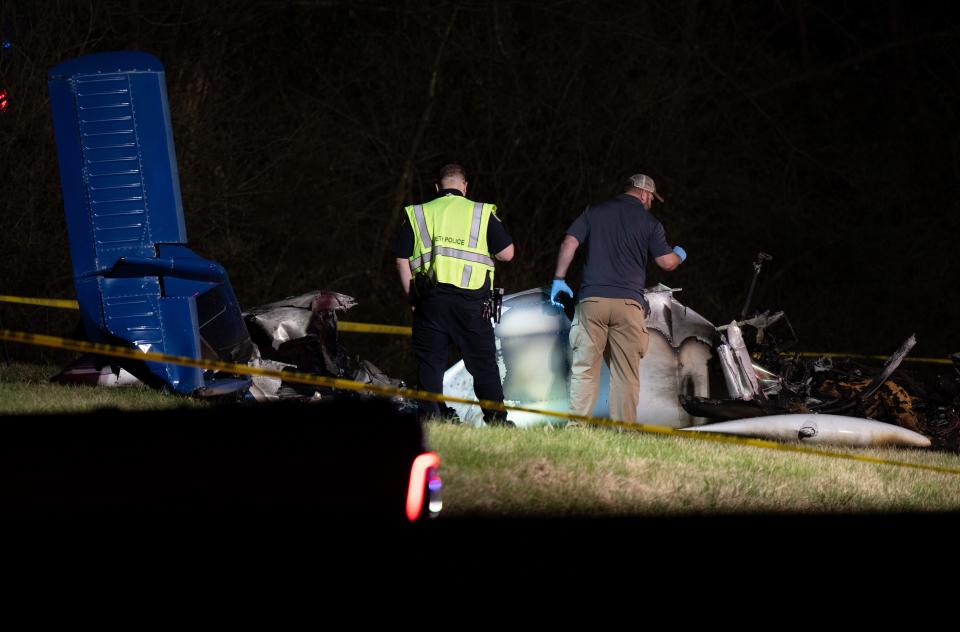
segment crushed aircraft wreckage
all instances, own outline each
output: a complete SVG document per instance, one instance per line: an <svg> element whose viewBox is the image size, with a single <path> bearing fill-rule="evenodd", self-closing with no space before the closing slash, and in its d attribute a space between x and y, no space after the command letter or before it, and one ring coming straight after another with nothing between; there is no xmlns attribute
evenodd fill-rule
<svg viewBox="0 0 960 632"><path fill-rule="evenodd" d="M252 343L248 365L279 371L293 371L403 389L404 381L386 375L371 362L352 357L338 340L338 312L346 311L357 304L354 298L337 292L313 291L250 309L242 313ZM55 382L107 386L126 386L141 382L119 362L98 356L84 355L51 379ZM280 378L253 376L245 396L256 401L285 400L316 400L332 394L335 390L285 381ZM406 398L394 397L393 401L403 410L416 405Z"/></svg>
<svg viewBox="0 0 960 632"><path fill-rule="evenodd" d="M712 430L719 422L776 416L813 414L884 422L927 436L933 448L960 451L960 354L951 355L954 363L952 374L924 378L901 368L901 364L916 343L916 338L911 335L887 360L879 371L851 358L823 356L811 358L787 351L781 344L782 340L764 331L764 320L748 319L719 328L723 337L716 350L728 397L682 396L682 406L689 413L712 421L703 430ZM745 330L753 333L753 351L748 354L742 337ZM779 438L779 430L771 430L768 435L752 435Z"/></svg>
<svg viewBox="0 0 960 632"><path fill-rule="evenodd" d="M338 312L346 311L356 304L355 298L335 292L311 292L244 311L244 317L255 347L254 358L250 361L251 365L280 370L304 372L394 388L402 388L406 385L402 380L389 377L371 362L352 357L340 343L338 337ZM249 393L260 402L270 399L313 399L332 394L334 390L283 381L279 379L254 377ZM393 401L402 408L416 406L412 401L399 397L392 397Z"/></svg>
<svg viewBox="0 0 960 632"><path fill-rule="evenodd" d="M568 386L570 365L568 338L571 321L570 315L552 305L544 287L504 296L501 322L494 327L501 376L504 387L505 403L558 412L569 412ZM656 419L653 423L675 427L684 427L703 422L686 412L680 405L680 394L709 396L708 364L716 336L715 327L698 313L678 302L672 294L681 290L659 285L645 291L651 310L645 324L651 333L647 352L641 363L642 375L638 411L643 419ZM473 399L473 381L461 360L446 371L444 378L444 393ZM509 417L519 426L567 423L562 418L512 410ZM600 392L593 416L608 417L609 368L602 364ZM464 423L482 425L482 414L477 406L453 403L452 407Z"/></svg>
<svg viewBox="0 0 960 632"><path fill-rule="evenodd" d="M337 340L336 313L354 305L353 298L333 292L313 292L242 312L225 269L216 262L200 257L188 245L163 65L155 56L140 52L111 52L88 55L62 62L49 71L49 89L76 294L84 332L90 341L194 358L298 371L390 386L402 386L368 362L351 359ZM140 382L182 394L237 397L247 395L257 399L316 398L320 391L268 378L252 379L170 363L108 360L85 355L52 379L61 382L116 386Z"/></svg>
<svg viewBox="0 0 960 632"><path fill-rule="evenodd" d="M921 435L935 448L960 451L960 354L953 354L954 374L938 376L926 385L899 368L916 340L910 336L878 371L847 358L809 357L784 352L797 338L783 313L763 314L717 327L673 298L676 290L660 285L647 291L652 313L647 325L651 337L647 355L640 361L642 390L638 410L644 423L773 439L852 445L899 445L922 447ZM298 371L402 388L403 382L385 375L371 363L349 356L337 336L338 314L356 305L353 298L339 293L315 291L243 311L253 350L249 365L285 371ZM550 305L545 290L537 288L504 297L502 320L495 328L498 358L507 404L563 412L568 411L569 346L570 315ZM138 382L133 375L104 359L85 355L57 376L56 381L116 386ZM269 378L254 377L247 396L255 400L289 399L312 400L328 395L331 391ZM473 399L472 379L460 361L445 373L444 393ZM515 410L509 414L519 426L566 423L562 418ZM455 403L451 406L465 423L483 424L478 407ZM604 365L595 416L606 417L608 373ZM414 407L412 399L393 398L400 407ZM773 325L785 327L790 336L775 334ZM747 351L748 338L755 350Z"/></svg>
<svg viewBox="0 0 960 632"><path fill-rule="evenodd" d="M716 398L695 394L681 394L683 408L691 415L709 420L699 431L729 432L782 440L805 440L803 427L793 428L798 419L817 419L826 432L814 432L820 442L863 445L899 445L922 447L913 435L918 434L928 439L928 446L960 452L960 354L953 354L953 375L937 375L932 386L926 386L903 371L893 377L916 342L911 334L887 360L878 374L869 377L875 370L847 358L839 358L836 362L828 355L810 359L789 350L799 341L785 313L767 311L745 318L763 261L772 261L771 256L761 252L754 264L754 274L740 320L716 328L720 339L716 350L727 398ZM914 434L896 433L868 426L883 422ZM745 333L752 339L753 351L748 350ZM760 418L756 423L748 423L751 418Z"/></svg>
<svg viewBox="0 0 960 632"><path fill-rule="evenodd" d="M141 52L98 53L66 61L49 70L48 82L75 288L83 326L89 340L175 355L299 371L392 386L402 386L368 362L352 359L337 341L337 312L351 308L354 299L334 292L312 292L242 312L224 267L195 253L188 245L162 64L155 57ZM740 418L790 414L836 414L896 424L930 437L935 447L960 451L960 355L954 353L954 372L921 387L896 369L916 341L909 339L878 374L849 360L805 359L788 351L771 331L790 322L782 312L746 317L761 266L773 257L760 252L740 320L719 328L673 298L677 290L662 285L648 290L650 344L641 364L640 418L645 422L681 428ZM555 308L540 288L504 297L502 322L495 327L498 357L507 402L556 411L568 411L569 353L567 339L572 314ZM113 363L88 355L58 375L58 381L118 385L138 380L179 393L206 396L250 396L257 399L319 397L325 391L267 378L252 379L159 362ZM445 372L444 393L473 399L472 379L460 362ZM595 416L607 417L609 373L604 365ZM510 414L520 426L557 422L556 417L518 412ZM456 404L452 406L466 423L482 424L477 407ZM717 364L722 372L722 386L710 387ZM399 405L413 405L399 397Z"/></svg>
<svg viewBox="0 0 960 632"><path fill-rule="evenodd" d="M638 416L644 423L727 433L731 427L717 424L760 417L765 421L743 425L757 436L781 440L801 440L801 425L794 433L782 431L796 421L789 416L819 414L822 431L813 434L822 442L862 441L861 445L900 445L922 447L916 435L925 436L933 448L960 451L960 354L953 354L953 373L938 376L928 385L899 367L917 340L911 335L878 371L848 358L808 357L788 351L798 340L786 313L767 311L746 317L761 265L773 257L759 252L741 320L717 327L673 297L678 290L661 285L645 290L652 309L646 323L651 335L647 355L640 360L641 388ZM543 287L503 297L503 318L495 328L499 364L507 404L559 412L569 412L568 385L570 364L568 338L573 310L553 307ZM444 393L460 397L473 398L472 379L461 361L453 365L444 376ZM563 418L514 410L509 416L519 426L567 423ZM600 394L593 416L607 417L608 368L602 364ZM480 410L474 405L451 404L463 423L482 425ZM892 425L910 432L898 433L874 424Z"/></svg>

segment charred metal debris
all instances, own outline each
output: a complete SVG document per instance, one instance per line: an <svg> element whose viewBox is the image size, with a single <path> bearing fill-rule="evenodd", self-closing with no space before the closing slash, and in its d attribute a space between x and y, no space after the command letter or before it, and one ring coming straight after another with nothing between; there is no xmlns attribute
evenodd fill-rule
<svg viewBox="0 0 960 632"><path fill-rule="evenodd" d="M403 380L389 377L371 362L350 355L338 339L338 312L346 311L357 304L354 298L336 292L314 291L243 311L243 316L255 348L253 357L247 362L251 365L287 372L291 371L344 379L375 385L402 388L406 386ZM261 401L276 399L309 401L336 394L344 397L351 392L290 382L281 379L255 376L249 392L254 399ZM402 409L415 408L416 404L407 398L393 397L394 403Z"/></svg>
<svg viewBox="0 0 960 632"><path fill-rule="evenodd" d="M372 363L351 355L338 340L338 312L346 311L357 303L352 297L335 292L313 291L241 312L244 326L242 352L225 358L208 340L208 330L201 329L201 352L204 359L235 362L282 372L298 372L396 388L405 388L405 381L389 377ZM141 382L160 388L165 387L148 373L138 369L142 363L119 363L110 357L86 354L80 357L50 380L60 383L112 386L123 386ZM310 386L270 377L251 376L249 386L242 391L230 390L223 392L208 388L196 390L193 394L204 397L244 398L262 402L276 400L314 401L335 395L339 397L371 397L357 392ZM406 398L390 398L401 412L415 408L415 402ZM207 370L203 375L206 383L237 376Z"/></svg>
<svg viewBox="0 0 960 632"><path fill-rule="evenodd" d="M960 353L951 354L952 370L947 373L905 369L900 366L916 343L915 335L910 335L879 369L854 359L834 356L807 357L792 350L799 340L785 313L764 311L745 318L762 262L773 260L769 254L759 252L746 302L739 320L717 327L716 352L728 398L718 399L681 395L681 405L689 414L706 419L706 423L771 415L818 412L866 418L902 426L930 437L933 448L960 452Z"/></svg>

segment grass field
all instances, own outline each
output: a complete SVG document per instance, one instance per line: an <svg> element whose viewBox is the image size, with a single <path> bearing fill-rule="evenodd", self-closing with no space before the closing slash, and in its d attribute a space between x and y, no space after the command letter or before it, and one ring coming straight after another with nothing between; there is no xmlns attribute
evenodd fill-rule
<svg viewBox="0 0 960 632"><path fill-rule="evenodd" d="M115 408L123 410L154 410L209 406L207 402L193 398L161 393L145 386L136 386L120 388L96 388L84 386L52 384L48 379L61 371L58 366L15 363L0 363L0 414L31 414L85 412L101 408Z"/></svg>
<svg viewBox="0 0 960 632"><path fill-rule="evenodd" d="M580 426L575 429L527 429L477 428L430 422L426 427L431 447L441 455L444 486L444 516L551 517L703 516L707 515L944 512L960 512L960 475L674 437ZM47 381L58 367L0 363L0 412L6 414L79 412L109 407L134 411L211 405L205 402L137 387L113 389L54 385ZM903 449L849 449L845 452L885 459L960 469L960 454Z"/></svg>
<svg viewBox="0 0 960 632"><path fill-rule="evenodd" d="M960 476L901 467L634 432L617 432L602 428L509 430L428 424L431 445L443 458L442 470L445 486L445 512L451 515L542 516L672 516L757 513L818 513L955 511L960 509ZM960 458L954 454L901 449L847 449L846 453L960 469Z"/></svg>

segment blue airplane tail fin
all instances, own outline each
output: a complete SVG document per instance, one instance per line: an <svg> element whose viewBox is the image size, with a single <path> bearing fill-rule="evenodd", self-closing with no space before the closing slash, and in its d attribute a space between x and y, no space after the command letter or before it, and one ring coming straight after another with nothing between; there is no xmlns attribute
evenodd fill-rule
<svg viewBox="0 0 960 632"><path fill-rule="evenodd" d="M48 80L75 285L84 326L90 339L99 342L123 341L140 349L197 358L206 357L242 363L251 357L252 345L226 272L219 264L200 257L188 248L162 63L142 51L92 54L63 62L50 70ZM190 393L213 389L200 368L144 363L151 374L177 392Z"/></svg>

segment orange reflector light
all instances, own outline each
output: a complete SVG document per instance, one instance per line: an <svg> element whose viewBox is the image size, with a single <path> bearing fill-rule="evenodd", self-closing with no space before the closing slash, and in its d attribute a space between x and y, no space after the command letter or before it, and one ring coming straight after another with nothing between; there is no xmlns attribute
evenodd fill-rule
<svg viewBox="0 0 960 632"><path fill-rule="evenodd" d="M423 508L428 479L431 469L436 470L440 464L440 456L434 452L428 452L420 455L414 460L411 469L406 506L407 519L412 522L420 516ZM439 477L434 476L437 480L430 480L431 490L439 485Z"/></svg>

